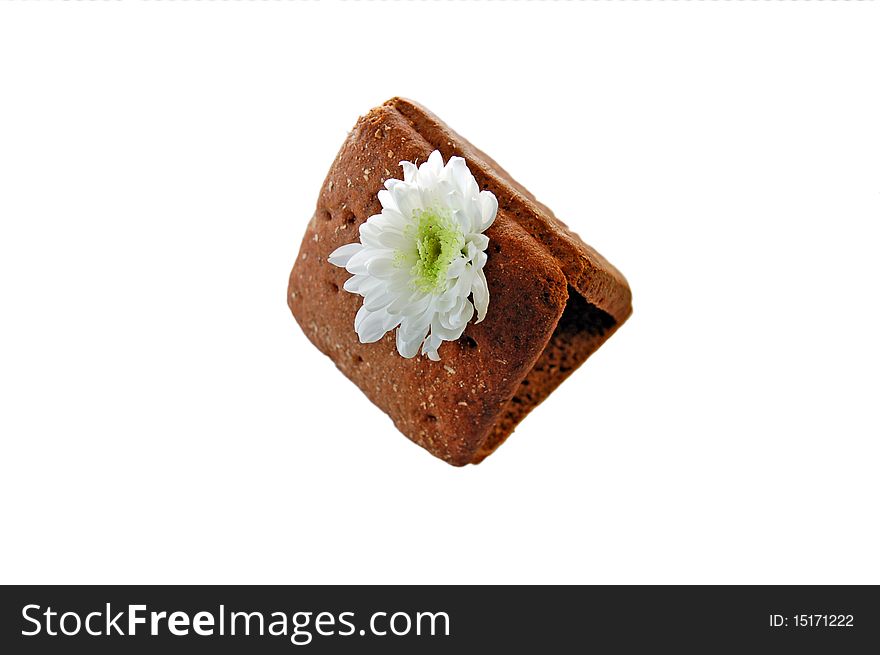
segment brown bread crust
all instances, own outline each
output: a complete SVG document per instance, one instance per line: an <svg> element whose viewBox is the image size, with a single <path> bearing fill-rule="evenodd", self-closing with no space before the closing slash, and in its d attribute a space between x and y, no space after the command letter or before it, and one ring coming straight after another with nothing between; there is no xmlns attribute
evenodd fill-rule
<svg viewBox="0 0 880 655"><path fill-rule="evenodd" d="M294 316L310 340L378 406L390 416L400 431L436 456L456 466L481 461L504 441L521 419L582 363L631 313L629 289L622 275L573 233L496 164L418 104L396 97L359 119L330 168L290 277L287 301ZM447 159L453 155L463 156L481 188L491 190L499 200L498 218L487 232L490 242L485 270L490 292L489 310L484 322L468 325L460 341L443 343L440 363L422 357L406 360L397 353L393 332L374 344L360 344L352 324L362 297L341 290L349 273L328 263L327 256L337 247L357 240L359 224L382 209L376 196L387 178L401 176L398 161L423 162L435 148Z"/></svg>

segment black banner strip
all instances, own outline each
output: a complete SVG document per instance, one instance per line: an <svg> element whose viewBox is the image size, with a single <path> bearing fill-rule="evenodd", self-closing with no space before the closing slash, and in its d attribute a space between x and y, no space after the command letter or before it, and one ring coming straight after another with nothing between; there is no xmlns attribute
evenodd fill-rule
<svg viewBox="0 0 880 655"><path fill-rule="evenodd" d="M147 652L174 653L223 652L254 653L438 653L471 652L480 647L522 653L586 652L601 644L603 652L642 652L647 642L663 652L713 652L738 647L753 652L862 652L880 644L880 597L876 586L732 586L616 587L482 586L15 586L2 588L0 653L115 653Z"/></svg>

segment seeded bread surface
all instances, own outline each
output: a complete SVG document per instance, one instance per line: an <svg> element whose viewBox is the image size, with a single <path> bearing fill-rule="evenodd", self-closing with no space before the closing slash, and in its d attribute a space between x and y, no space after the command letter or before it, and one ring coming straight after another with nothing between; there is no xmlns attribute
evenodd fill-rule
<svg viewBox="0 0 880 655"><path fill-rule="evenodd" d="M396 97L360 118L338 153L324 183L289 280L288 305L307 337L390 418L401 432L439 458L457 466L481 461L501 444L524 417L599 347L631 313L631 294L623 276L552 214L499 166L419 104ZM382 208L376 196L387 178L401 178L400 161L424 162L432 150L439 149L445 160L454 155L463 156L481 188L491 190L500 201L496 220L486 233L490 240L485 271L490 293L489 310L484 322L468 324L461 339L441 345L439 363L420 356L407 360L397 353L393 331L374 344L360 344L352 323L363 298L341 289L349 274L326 260L336 247L358 240L358 226Z"/></svg>

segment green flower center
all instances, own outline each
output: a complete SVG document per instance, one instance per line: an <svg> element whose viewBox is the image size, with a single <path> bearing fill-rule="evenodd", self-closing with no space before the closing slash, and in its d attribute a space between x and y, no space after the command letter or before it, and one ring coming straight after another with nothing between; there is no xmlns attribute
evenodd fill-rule
<svg viewBox="0 0 880 655"><path fill-rule="evenodd" d="M452 218L448 209L418 209L414 211L415 224L415 238L418 254L418 259L410 270L415 288L424 292L439 292L445 290L447 279L447 271L450 264L461 255L465 242L464 236L459 226Z"/></svg>

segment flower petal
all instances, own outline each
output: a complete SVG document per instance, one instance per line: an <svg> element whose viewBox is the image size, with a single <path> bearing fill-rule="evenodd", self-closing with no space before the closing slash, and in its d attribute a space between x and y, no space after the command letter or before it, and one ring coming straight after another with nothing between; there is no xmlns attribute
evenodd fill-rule
<svg viewBox="0 0 880 655"><path fill-rule="evenodd" d="M497 198L492 192L483 190L479 195L482 221L481 232L489 228L495 220L497 214L498 204Z"/></svg>
<svg viewBox="0 0 880 655"><path fill-rule="evenodd" d="M488 246L489 242L489 238L484 234L473 234L469 236L470 242L474 244L475 248L479 251L484 251Z"/></svg>
<svg viewBox="0 0 880 655"><path fill-rule="evenodd" d="M362 306L356 314L354 324L355 331L358 332L360 327L364 320L370 313L366 308Z"/></svg>
<svg viewBox="0 0 880 655"><path fill-rule="evenodd" d="M443 339L432 332L425 341L422 346L422 353L433 361L440 361L439 353L437 351L439 347L442 343Z"/></svg>
<svg viewBox="0 0 880 655"><path fill-rule="evenodd" d="M379 310L371 313L367 310L367 314L360 323L357 330L360 342L363 343L372 343L381 339L390 328L387 326L394 323L394 319L387 314L384 310Z"/></svg>
<svg viewBox="0 0 880 655"><path fill-rule="evenodd" d="M419 182L420 186L429 186L442 175L444 167L443 158L441 153L436 149L429 154L428 160L419 166Z"/></svg>
<svg viewBox="0 0 880 655"><path fill-rule="evenodd" d="M358 253L364 246L360 243L349 243L351 244L346 244L334 250L328 257L329 263L339 267L345 267L352 256Z"/></svg>
<svg viewBox="0 0 880 655"><path fill-rule="evenodd" d="M359 274L367 274L368 272L366 266L367 262L374 256L375 252L368 248L363 248L351 256L345 267L348 272L356 275Z"/></svg>
<svg viewBox="0 0 880 655"><path fill-rule="evenodd" d="M456 188L464 199L469 199L478 195L479 191L479 187L474 177L468 168L464 159L460 157L452 157L447 165Z"/></svg>
<svg viewBox="0 0 880 655"><path fill-rule="evenodd" d="M372 276L379 278L385 278L390 276L396 272L397 266L390 251L385 250L378 254L372 259L367 262L366 266L368 273Z"/></svg>
<svg viewBox="0 0 880 655"><path fill-rule="evenodd" d="M398 162L403 169L404 177L404 181L411 183L415 181L415 177L418 169L417 169L416 165L411 162L407 161Z"/></svg>
<svg viewBox="0 0 880 655"><path fill-rule="evenodd" d="M396 338L396 344L399 354L406 358L411 358L418 354L419 349L423 342L430 326L426 325L424 327L414 331L405 329L408 319L404 319L397 331Z"/></svg>
<svg viewBox="0 0 880 655"><path fill-rule="evenodd" d="M400 213L405 218L412 217L415 210L422 208L421 197L417 186L401 183L393 187L390 191L397 206Z"/></svg>
<svg viewBox="0 0 880 655"><path fill-rule="evenodd" d="M473 304L465 297L459 297L453 308L439 316L440 324L447 331L453 333L458 330L458 335L452 337L443 337L447 339L457 339L467 323L473 317L474 309ZM434 328L434 323L432 323L432 331Z"/></svg>
<svg viewBox="0 0 880 655"><path fill-rule="evenodd" d="M363 307L370 311L376 311L381 309L388 312L387 307L396 297L395 293L388 291L383 291L381 287L374 292L365 296L363 303Z"/></svg>
<svg viewBox="0 0 880 655"><path fill-rule="evenodd" d="M417 255L417 243L412 237L408 237L398 230L390 227L380 232L377 236L377 240L381 247L396 250L413 250Z"/></svg>
<svg viewBox="0 0 880 655"><path fill-rule="evenodd" d="M426 310L431 300L430 295L419 292L404 294L398 295L396 299L390 303L387 309L390 313L403 314L407 316L420 315Z"/></svg>
<svg viewBox="0 0 880 655"><path fill-rule="evenodd" d="M483 269L479 267L473 280L471 291L473 295L474 303L477 313L477 323L481 322L485 317L487 312L489 301L489 293L488 286Z"/></svg>
<svg viewBox="0 0 880 655"><path fill-rule="evenodd" d="M377 197L384 210L392 210L397 211L397 206L393 196L386 188L378 192ZM386 183L386 187L389 183L396 180L389 179Z"/></svg>
<svg viewBox="0 0 880 655"><path fill-rule="evenodd" d="M359 274L351 277L344 283L343 288L348 292L361 295L365 295L381 283L381 282L366 274Z"/></svg>

